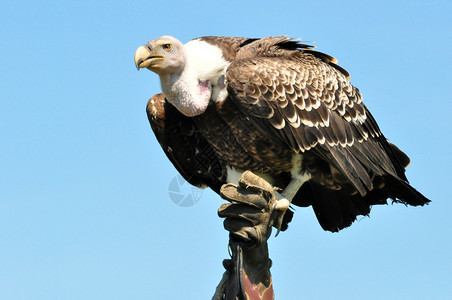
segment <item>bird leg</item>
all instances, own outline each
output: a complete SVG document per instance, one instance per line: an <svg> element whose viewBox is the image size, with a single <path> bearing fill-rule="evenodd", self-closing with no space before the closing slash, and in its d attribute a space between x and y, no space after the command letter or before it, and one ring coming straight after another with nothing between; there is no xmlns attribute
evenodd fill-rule
<svg viewBox="0 0 452 300"><path fill-rule="evenodd" d="M274 192L276 200L275 205L273 209L276 213L275 221L273 225L277 230L276 237L281 230L281 228L284 216L292 201L298 191L304 183L310 179L310 174L300 174L296 175L292 174L292 179L285 189L280 193Z"/></svg>
<svg viewBox="0 0 452 300"><path fill-rule="evenodd" d="M276 202L275 200L275 205L273 209L274 210L276 214L273 226L277 229L277 231L274 237L278 236L281 230L282 224L284 217L285 214L290 205L291 201L290 201L285 197L283 193L281 194L277 192L275 192Z"/></svg>

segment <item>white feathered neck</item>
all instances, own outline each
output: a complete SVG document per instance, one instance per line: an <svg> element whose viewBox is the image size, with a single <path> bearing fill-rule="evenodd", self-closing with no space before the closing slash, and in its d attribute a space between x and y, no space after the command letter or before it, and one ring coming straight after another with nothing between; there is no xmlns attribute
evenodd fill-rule
<svg viewBox="0 0 452 300"><path fill-rule="evenodd" d="M192 40L183 46L183 54L185 57L185 65L181 72L173 74L168 74L160 76L162 89L165 96L171 104L172 104L183 114L190 117L202 114L206 109L210 100L217 102L223 101L227 95L225 77L227 67L230 63L223 58L222 51L217 47L200 40Z"/></svg>

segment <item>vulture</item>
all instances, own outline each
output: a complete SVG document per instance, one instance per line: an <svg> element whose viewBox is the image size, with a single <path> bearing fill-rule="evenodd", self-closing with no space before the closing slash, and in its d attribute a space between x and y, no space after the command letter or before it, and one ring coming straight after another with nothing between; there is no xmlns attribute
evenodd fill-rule
<svg viewBox="0 0 452 300"><path fill-rule="evenodd" d="M159 75L162 92L150 98L147 104L147 114L152 129L163 150L180 174L191 184L200 188L209 187L218 194L223 183L237 183L242 173L248 170L267 180L275 188L278 216L275 227L279 230L286 230L293 216L293 205L303 207L312 206L319 223L324 230L335 232L351 225L358 215L369 215L372 205L387 204L387 200L413 206L421 206L431 201L410 185L405 175L405 169L410 163L408 156L385 138L375 120L364 104L359 90L351 84L349 73L338 65L334 57L314 50L313 46L285 36L254 38L212 36L196 38L184 44L174 37L163 36L139 47L135 53L136 69L145 68Z"/></svg>

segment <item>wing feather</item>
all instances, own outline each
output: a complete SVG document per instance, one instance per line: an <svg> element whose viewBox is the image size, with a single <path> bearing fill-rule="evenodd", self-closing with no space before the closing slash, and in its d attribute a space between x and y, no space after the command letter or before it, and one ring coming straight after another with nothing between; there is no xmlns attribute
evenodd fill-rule
<svg viewBox="0 0 452 300"><path fill-rule="evenodd" d="M219 158L211 146L197 130L192 119L184 116L173 106L167 102L163 94L156 94L148 100L146 111L151 127L158 141L168 158L186 181L193 185L202 188L207 186L211 187L214 191L219 192L221 186L225 181L226 174L224 164Z"/></svg>
<svg viewBox="0 0 452 300"><path fill-rule="evenodd" d="M187 181L199 187L209 186L218 193L221 186L226 181L225 162L237 164L264 173L270 171L280 175L282 181L289 180L287 169L292 167L290 160L294 152L303 152L303 168L314 176L303 185L293 200L293 204L303 206L312 205L320 224L325 230L336 231L348 226L354 221L357 215L367 215L374 204L385 204L387 198L410 205L423 205L430 201L409 185L403 170L410 162L408 157L394 145L387 142L374 119L363 103L359 90L351 85L348 72L336 65L337 60L326 54L314 51L312 46L303 44L284 36L255 39L236 37L203 37L199 39L222 49L224 59L231 62L227 70L226 79L229 98L217 107L209 106L209 113L193 118L185 117L166 101L162 94L157 94L148 101L147 112L151 127L165 153L176 168ZM289 210L285 217L285 223L290 221L292 214ZM261 167L270 162L272 166L266 170ZM235 136L246 136L250 139L236 139Z"/></svg>
<svg viewBox="0 0 452 300"><path fill-rule="evenodd" d="M259 118L258 122L264 127L272 127L271 132L276 133L285 143L296 151L314 151L347 177L362 196L373 187L371 178L372 174L387 174L405 180L404 169L396 158L373 118L362 102L362 98L358 89L353 87L345 74L308 52L297 52L296 56L252 57L232 62L227 71L228 91L240 109L245 110L247 114Z"/></svg>

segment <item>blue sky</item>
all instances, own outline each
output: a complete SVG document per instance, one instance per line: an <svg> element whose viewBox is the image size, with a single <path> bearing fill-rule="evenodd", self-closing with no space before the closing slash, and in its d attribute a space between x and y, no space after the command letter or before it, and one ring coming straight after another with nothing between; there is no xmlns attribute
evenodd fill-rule
<svg viewBox="0 0 452 300"><path fill-rule="evenodd" d="M283 34L314 42L320 50L338 58L340 65L350 72L352 81L363 93L365 101L387 138L404 150L413 160L406 173L412 185L434 201L428 207L416 208L394 205L374 207L370 215L337 234L323 232L310 208L298 208L289 230L269 240L276 299L444 299L452 294L452 277L450 215L452 204L447 189L450 184L451 154L450 114L452 110L451 100L452 6L450 1L285 1L278 2L214 1L131 1L12 1L6 0L1 10L0 77L0 299L210 299L223 271L221 261L227 257L227 234L215 210L224 202L211 191L202 191L194 205L182 207L172 202L167 189L177 174L160 149L149 127L145 113L147 99L159 91L158 78L149 71L137 72L132 61L135 49L147 41L169 33L184 42L202 35L223 35L257 37ZM189 193L187 186L182 186L181 193Z"/></svg>

